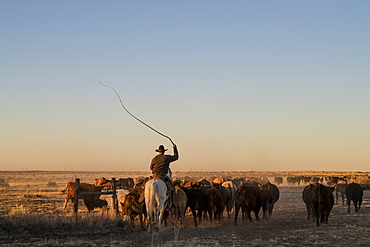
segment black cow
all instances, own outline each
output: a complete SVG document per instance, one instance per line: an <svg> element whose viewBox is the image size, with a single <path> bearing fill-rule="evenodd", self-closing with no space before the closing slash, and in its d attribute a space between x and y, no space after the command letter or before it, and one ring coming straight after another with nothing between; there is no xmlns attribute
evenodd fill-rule
<svg viewBox="0 0 370 247"><path fill-rule="evenodd" d="M333 195L334 187L328 187L318 183L314 184L311 184L305 187L303 194L303 199L306 204L308 213L308 219L309 219L312 211L311 209L312 207L314 212L316 221L316 225L318 226L322 223L328 223L328 218L333 207L334 203L334 197ZM307 203L312 203L308 205Z"/></svg>
<svg viewBox="0 0 370 247"><path fill-rule="evenodd" d="M253 224L253 220L251 216L251 214L252 210L255 214L256 222L257 225L259 222L259 218L258 214L261 208L261 192L259 188L255 186L247 185L243 185L238 188L238 189L236 193L235 210L235 218L234 223L235 227L237 225L237 221L238 215L240 208L242 209L242 219L244 222L244 217L245 213L246 213L250 222L250 224Z"/></svg>
<svg viewBox="0 0 370 247"><path fill-rule="evenodd" d="M188 209L189 207L191 211L194 218L194 224L196 228L201 222L203 213L205 213L206 209L207 202L207 198L204 191L197 185L196 184L189 187L182 187L188 198L187 207ZM198 222L197 220L198 217Z"/></svg>
<svg viewBox="0 0 370 247"><path fill-rule="evenodd" d="M353 183L348 184L345 190L346 197L347 199L348 213L350 213L350 207L351 201L353 201L355 208L355 212L359 212L358 211L361 207L362 200L363 194L363 188L357 183L351 182Z"/></svg>
<svg viewBox="0 0 370 247"><path fill-rule="evenodd" d="M287 180L288 184L294 186L295 184L300 185L301 181L302 178L303 180L303 177L287 177Z"/></svg>
<svg viewBox="0 0 370 247"><path fill-rule="evenodd" d="M275 183L279 185L283 183L283 178L281 177L275 177L274 182Z"/></svg>
<svg viewBox="0 0 370 247"><path fill-rule="evenodd" d="M272 212L272 210L271 208L273 207L274 201L269 190L265 190L261 189L261 205L263 213L263 219L268 220L270 215L270 212Z"/></svg>
<svg viewBox="0 0 370 247"><path fill-rule="evenodd" d="M223 199L224 204L223 207L221 215L220 215L222 219L223 213L223 212L227 203L232 200L231 196L226 187L222 186L222 184L220 183L212 183L212 187L218 190L220 193ZM228 214L229 216L229 211Z"/></svg>
<svg viewBox="0 0 370 247"><path fill-rule="evenodd" d="M234 184L238 187L244 183L245 182L246 182L245 178L235 178L231 180L233 183Z"/></svg>
<svg viewBox="0 0 370 247"><path fill-rule="evenodd" d="M307 216L307 220L315 220L314 214L313 205L311 194L311 190L310 185L307 185L304 189L302 193L302 197L305 204L306 204Z"/></svg>
<svg viewBox="0 0 370 247"><path fill-rule="evenodd" d="M206 189L205 194L207 198L206 210L208 213L210 223L212 223L212 218L221 220L225 204L224 198L218 189L211 187L213 188Z"/></svg>
<svg viewBox="0 0 370 247"><path fill-rule="evenodd" d="M264 191L268 191L270 192L270 196L272 200L272 202L269 201L268 196L266 192L262 193L263 197L262 199L265 199L262 206L263 210L263 217L264 219L268 219L271 218L272 213L274 206L274 204L278 201L280 193L279 194L279 190L277 186L269 182L261 186L261 190ZM263 207L265 204L265 209ZM268 211L268 215L266 214ZM267 198L267 202L266 200Z"/></svg>
<svg viewBox="0 0 370 247"><path fill-rule="evenodd" d="M90 197L86 197L82 200L84 200L84 203L87 208L89 213L93 211L95 207L96 208L107 208L108 204L106 200L102 200L98 198Z"/></svg>

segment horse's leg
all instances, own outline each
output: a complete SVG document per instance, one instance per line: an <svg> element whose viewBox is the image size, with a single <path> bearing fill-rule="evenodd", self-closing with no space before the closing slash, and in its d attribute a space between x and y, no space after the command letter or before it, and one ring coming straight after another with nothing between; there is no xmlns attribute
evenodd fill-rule
<svg viewBox="0 0 370 247"><path fill-rule="evenodd" d="M148 232L150 233L152 232L153 222L155 219L155 214L154 216L155 210L155 201L153 195L153 188L151 183L147 182L144 193L145 197L146 207L147 212L148 228Z"/></svg>
<svg viewBox="0 0 370 247"><path fill-rule="evenodd" d="M149 204L147 204L147 215L148 225L147 223L148 227L148 232L150 233L152 232L153 218L153 213L150 207L149 208Z"/></svg>
<svg viewBox="0 0 370 247"><path fill-rule="evenodd" d="M165 204L165 200L166 202L167 198L162 198L158 201L157 206L158 204L157 211L157 225L158 231L161 227L161 225L164 215L164 213L166 209Z"/></svg>

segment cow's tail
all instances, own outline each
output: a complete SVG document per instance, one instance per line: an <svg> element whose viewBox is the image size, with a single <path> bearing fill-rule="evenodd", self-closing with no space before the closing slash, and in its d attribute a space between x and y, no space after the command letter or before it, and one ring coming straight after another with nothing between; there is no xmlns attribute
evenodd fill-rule
<svg viewBox="0 0 370 247"><path fill-rule="evenodd" d="M209 206L210 206L209 208L213 211L211 212L216 212L217 209L214 203L215 197L214 199L215 195L212 193L210 196L209 200L210 204Z"/></svg>
<svg viewBox="0 0 370 247"><path fill-rule="evenodd" d="M71 183L72 182L69 182L64 190L61 190L62 193L64 193L69 187Z"/></svg>

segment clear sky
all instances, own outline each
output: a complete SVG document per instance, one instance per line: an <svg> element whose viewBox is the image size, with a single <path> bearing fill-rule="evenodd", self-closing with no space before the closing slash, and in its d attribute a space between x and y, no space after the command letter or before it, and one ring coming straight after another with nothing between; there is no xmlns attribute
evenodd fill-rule
<svg viewBox="0 0 370 247"><path fill-rule="evenodd" d="M307 170L370 171L370 1L134 1L40 1L0 0L0 170L143 170L149 170L149 164L159 144L163 144L173 152L169 141L138 122L124 111L113 91L100 85L99 81L113 87L119 92L126 107L140 119L171 138L179 147L180 159L171 166L174 171L250 171Z"/></svg>

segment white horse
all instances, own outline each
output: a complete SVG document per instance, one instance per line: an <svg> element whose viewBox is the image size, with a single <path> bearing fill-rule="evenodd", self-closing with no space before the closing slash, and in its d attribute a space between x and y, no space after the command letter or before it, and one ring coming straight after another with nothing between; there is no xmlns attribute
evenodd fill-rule
<svg viewBox="0 0 370 247"><path fill-rule="evenodd" d="M163 180L159 179L149 179L145 185L144 193L148 219L148 232L151 233L153 225L156 229L160 230L164 212L167 206L166 203L169 197L167 190L167 185ZM172 173L169 169L168 175L170 175L172 180Z"/></svg>

